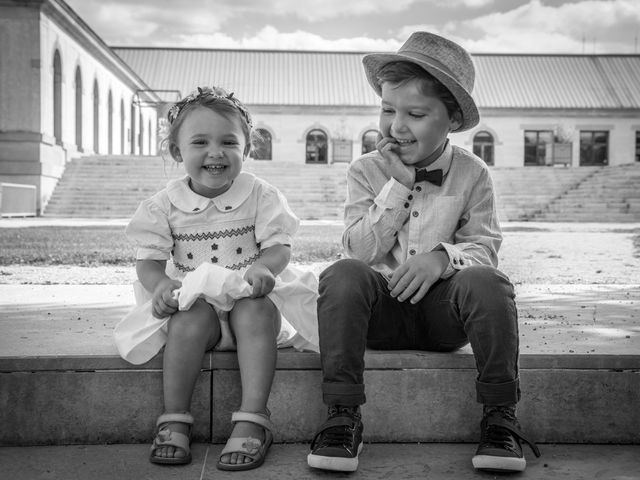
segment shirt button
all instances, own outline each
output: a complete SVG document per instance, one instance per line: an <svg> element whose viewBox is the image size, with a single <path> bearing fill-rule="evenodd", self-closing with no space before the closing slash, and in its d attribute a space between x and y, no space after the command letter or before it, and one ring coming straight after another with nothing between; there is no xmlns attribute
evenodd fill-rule
<svg viewBox="0 0 640 480"><path fill-rule="evenodd" d="M414 249L410 249L409 252L410 255L414 255L416 254L416 250Z"/></svg>
<svg viewBox="0 0 640 480"><path fill-rule="evenodd" d="M416 217L420 214L416 211L413 211L412 213L413 217Z"/></svg>
<svg viewBox="0 0 640 480"><path fill-rule="evenodd" d="M412 200L413 198L412 194L411 196L410 194L408 197L408 200Z"/></svg>
<svg viewBox="0 0 640 480"><path fill-rule="evenodd" d="M420 192L422 190L421 186L416 186L416 191Z"/></svg>
<svg viewBox="0 0 640 480"><path fill-rule="evenodd" d="M405 209L406 208L409 208L410 204L408 202L404 204Z"/></svg>

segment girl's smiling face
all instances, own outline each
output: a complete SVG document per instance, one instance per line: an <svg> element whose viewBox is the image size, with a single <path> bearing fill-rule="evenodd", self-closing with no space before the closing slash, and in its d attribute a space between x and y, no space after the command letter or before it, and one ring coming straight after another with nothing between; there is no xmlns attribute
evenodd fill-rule
<svg viewBox="0 0 640 480"><path fill-rule="evenodd" d="M422 91L418 80L410 80L400 84L386 82L382 83L382 93L381 110L379 124L381 133L385 137L391 137L398 143L393 146L393 151L398 155L403 163L421 168L431 164L440 156L446 140L449 133L460 125L459 121L451 119L444 104L438 97L427 95Z"/></svg>
<svg viewBox="0 0 640 480"><path fill-rule="evenodd" d="M204 197L213 198L227 191L241 171L247 144L247 140L242 128L240 119L236 115L224 116L207 107L199 106L189 111L178 131L177 143L171 145L171 153L177 161L184 163L185 169L190 178L191 189L196 193Z"/></svg>

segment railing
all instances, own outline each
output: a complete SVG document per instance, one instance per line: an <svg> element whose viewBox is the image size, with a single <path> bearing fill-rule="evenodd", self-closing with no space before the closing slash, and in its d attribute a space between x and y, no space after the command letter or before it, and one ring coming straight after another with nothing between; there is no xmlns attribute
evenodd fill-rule
<svg viewBox="0 0 640 480"><path fill-rule="evenodd" d="M29 216L36 216L36 187L32 185L8 183L0 183L0 216L5 217L16 216L20 217Z"/></svg>

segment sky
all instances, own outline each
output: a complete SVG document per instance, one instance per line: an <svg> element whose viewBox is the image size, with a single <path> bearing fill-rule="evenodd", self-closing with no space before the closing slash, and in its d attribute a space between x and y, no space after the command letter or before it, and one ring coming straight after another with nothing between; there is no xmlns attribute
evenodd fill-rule
<svg viewBox="0 0 640 480"><path fill-rule="evenodd" d="M573 54L612 53L640 53L640 0L314 0L137 0L66 0L67 4L110 46L291 50L347 51L396 51L412 32L420 30L436 33L456 41L472 53L569 53Z"/></svg>

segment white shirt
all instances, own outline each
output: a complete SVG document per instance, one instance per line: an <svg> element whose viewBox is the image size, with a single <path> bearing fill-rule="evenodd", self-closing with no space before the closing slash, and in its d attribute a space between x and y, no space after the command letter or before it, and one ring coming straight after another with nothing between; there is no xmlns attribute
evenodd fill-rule
<svg viewBox="0 0 640 480"><path fill-rule="evenodd" d="M425 181L415 184L411 190L392 178L385 159L376 150L353 161L347 172L348 197L345 206L345 229L342 240L345 251L349 257L360 259L388 277L412 255L438 250L445 250L449 257L449 264L441 278L448 278L458 270L474 264L498 265L497 253L502 241L501 229L497 220L495 194L488 168L480 158L448 142L443 153L427 170L442 169L445 177L440 187Z"/></svg>

